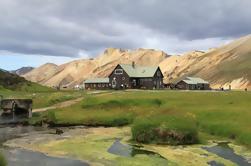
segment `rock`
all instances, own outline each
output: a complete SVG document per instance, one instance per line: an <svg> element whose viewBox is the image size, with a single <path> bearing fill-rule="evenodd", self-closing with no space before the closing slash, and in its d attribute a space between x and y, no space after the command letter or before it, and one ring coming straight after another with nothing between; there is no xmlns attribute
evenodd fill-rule
<svg viewBox="0 0 251 166"><path fill-rule="evenodd" d="M64 131L58 128L56 128L56 134L59 135L60 135L64 133Z"/></svg>

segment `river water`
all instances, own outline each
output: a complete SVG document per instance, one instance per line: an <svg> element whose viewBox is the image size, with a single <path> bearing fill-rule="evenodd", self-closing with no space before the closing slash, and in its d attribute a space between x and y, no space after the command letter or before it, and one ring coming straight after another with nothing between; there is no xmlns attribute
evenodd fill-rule
<svg viewBox="0 0 251 166"><path fill-rule="evenodd" d="M46 133L47 129L39 127L28 126L14 125L0 125L0 150L3 154L8 162L8 166L32 166L36 165L37 166L88 166L88 164L82 161L66 158L60 158L47 156L44 154L40 153L17 148L11 148L5 147L2 145L5 141L16 138L24 136L30 133L31 132L38 132L45 131Z"/></svg>

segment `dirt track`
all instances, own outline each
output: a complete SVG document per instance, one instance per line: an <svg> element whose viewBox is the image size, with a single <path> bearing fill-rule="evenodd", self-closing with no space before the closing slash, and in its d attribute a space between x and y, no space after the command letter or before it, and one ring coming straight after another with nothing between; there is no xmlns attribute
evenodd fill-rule
<svg viewBox="0 0 251 166"><path fill-rule="evenodd" d="M42 112L47 111L52 109L61 108L67 107L75 104L79 102L83 99L85 98L83 97L82 97L75 99L66 101L64 102L58 103L54 105L49 107L41 108L33 109L32 113L33 111L33 113L36 112ZM95 94L100 96L101 95L106 95L111 93L115 93L113 92L109 92L103 91L105 92L92 92L88 94Z"/></svg>
<svg viewBox="0 0 251 166"><path fill-rule="evenodd" d="M52 109L61 108L67 107L75 104L79 102L84 98L82 97L72 100L69 100L64 102L58 103L52 106L43 108L34 109L32 112L42 112L47 111Z"/></svg>

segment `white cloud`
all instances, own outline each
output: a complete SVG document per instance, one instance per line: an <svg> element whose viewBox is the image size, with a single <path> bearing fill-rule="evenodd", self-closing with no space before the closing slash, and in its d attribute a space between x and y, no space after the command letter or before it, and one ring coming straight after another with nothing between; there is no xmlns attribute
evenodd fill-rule
<svg viewBox="0 0 251 166"><path fill-rule="evenodd" d="M205 50L211 47L215 47L236 38L250 33L251 24L250 19L251 11L249 7L251 5L251 1L245 0L212 0L208 1L194 0L179 1L175 0L139 0L132 2L128 0L106 0L105 2L97 0L76 0L72 1L66 0L27 0L23 1L17 0L4 0L0 2L0 50L6 50L12 53L17 53L16 57L29 55L40 58L46 56L45 60L51 56L56 58L49 59L58 63L62 59L68 59L61 57L85 58L94 57L108 47L115 47L129 49L144 47L163 50L169 53L180 53L192 50Z"/></svg>

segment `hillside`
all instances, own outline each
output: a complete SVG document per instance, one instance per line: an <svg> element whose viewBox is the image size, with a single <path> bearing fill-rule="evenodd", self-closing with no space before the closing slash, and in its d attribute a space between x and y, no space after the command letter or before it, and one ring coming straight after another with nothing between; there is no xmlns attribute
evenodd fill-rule
<svg viewBox="0 0 251 166"><path fill-rule="evenodd" d="M16 70L11 71L11 73L16 74L20 76L21 76L33 70L35 68L31 67L23 67L21 68L20 68Z"/></svg>
<svg viewBox="0 0 251 166"><path fill-rule="evenodd" d="M135 60L136 64L147 65L151 65L149 66L157 65L167 57L169 56L162 51L158 51L149 49L126 50L111 48L109 48L96 58L92 59L84 60L78 60L74 61L58 66L54 64L46 64L40 67L35 69L28 73L24 75L25 78L32 81L37 82L44 85L50 86L54 86L63 85L72 87L74 85L82 83L85 79L97 77L104 77L108 76L115 66L119 63L130 63Z"/></svg>
<svg viewBox="0 0 251 166"><path fill-rule="evenodd" d="M172 82L178 79L178 78L190 75L191 76L198 76L210 81L210 82L214 88L218 88L222 86L226 88L230 85L235 89L242 89L247 87L251 87L251 35L243 37L229 44L208 52L207 53L199 52L193 52L186 54L182 56L173 56L164 60L164 61L160 63L160 67L164 73L166 82Z"/></svg>
<svg viewBox="0 0 251 166"><path fill-rule="evenodd" d="M24 77L33 82L38 82L36 83L44 84L45 81L46 83L46 80L54 76L54 75L57 71L58 66L55 64L51 63L47 63L43 65L37 68L36 68L29 72L23 75Z"/></svg>
<svg viewBox="0 0 251 166"><path fill-rule="evenodd" d="M13 74L3 70L0 70L0 90L3 91L9 90L18 91L31 91L29 92L36 91L50 91L51 89L47 87L45 87L36 83L31 82L26 80L22 77L19 76L15 74Z"/></svg>
<svg viewBox="0 0 251 166"><path fill-rule="evenodd" d="M192 51L179 56L177 55L170 56L163 52L150 49L125 50L113 48L108 48L101 54L95 58L91 59L83 59L70 62L59 66L49 63L41 66L22 76L29 80L48 86L52 86L65 85L71 87L82 82L88 78L103 77L108 76L115 66L119 63L130 64L134 61L137 65L149 65L147 66L159 65L164 75L164 82L168 83L170 82L174 82L179 79L186 76L197 76L209 81L214 88L227 87L231 84L232 88L237 89L242 89L247 87L251 88L251 35L248 35L221 47L204 52L200 51Z"/></svg>

